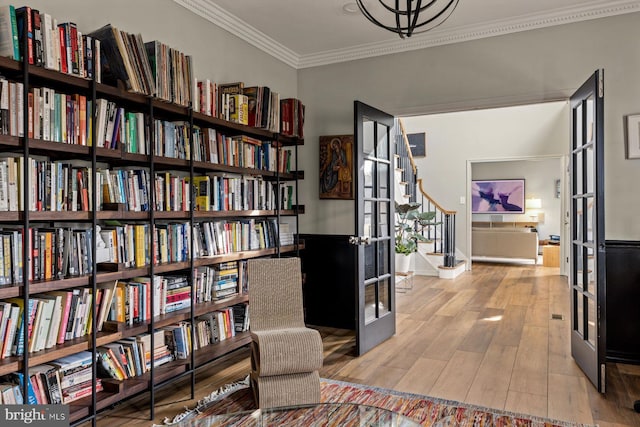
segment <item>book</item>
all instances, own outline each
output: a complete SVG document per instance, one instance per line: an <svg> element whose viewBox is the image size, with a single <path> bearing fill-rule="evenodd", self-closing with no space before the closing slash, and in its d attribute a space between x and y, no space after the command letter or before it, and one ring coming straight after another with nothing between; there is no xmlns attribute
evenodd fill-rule
<svg viewBox="0 0 640 427"><path fill-rule="evenodd" d="M243 95L244 83L242 82L236 82L232 83L218 84L218 103L217 101L218 108L219 118L229 120L229 105L230 95Z"/></svg>
<svg viewBox="0 0 640 427"><path fill-rule="evenodd" d="M88 351L82 351L71 355L56 359L49 363L55 366L63 373L79 367L89 367L92 362L92 353Z"/></svg>
<svg viewBox="0 0 640 427"><path fill-rule="evenodd" d="M71 310L71 306L73 298L73 291L51 291L47 295L58 297L60 298L60 323L58 329L57 335L55 339L55 343L60 344L64 343Z"/></svg>
<svg viewBox="0 0 640 427"><path fill-rule="evenodd" d="M25 6L15 9L20 54L20 60L22 60L22 55L25 55L28 59L28 64L34 64L33 35L32 12L31 8L28 6ZM25 45L24 40L25 34L27 38L26 52L22 51Z"/></svg>
<svg viewBox="0 0 640 427"><path fill-rule="evenodd" d="M195 209L198 211L209 211L211 203L210 201L211 197L211 193L210 176L193 176L193 183L195 198Z"/></svg>
<svg viewBox="0 0 640 427"><path fill-rule="evenodd" d="M115 294L118 281L117 280L112 282L99 283L97 286L103 293L99 306L99 310L96 317L97 324L96 326L98 331L101 331L104 323L107 319Z"/></svg>
<svg viewBox="0 0 640 427"><path fill-rule="evenodd" d="M20 58L19 44L18 31L16 17L15 7L11 5L0 6L0 56L9 57L15 60L19 60Z"/></svg>
<svg viewBox="0 0 640 427"><path fill-rule="evenodd" d="M104 26L88 34L90 37L100 40L101 60L101 64L102 68L101 72L103 82L109 84L115 84L118 79L123 82L127 90L139 92L140 88L133 80L133 68L131 64L119 30L110 24Z"/></svg>
<svg viewBox="0 0 640 427"><path fill-rule="evenodd" d="M15 305L11 305L9 309L10 315L7 321L7 325L5 331L5 336L2 353L0 354L0 358L5 358L11 356L13 349L13 345L16 340L16 334L18 331L18 325L22 322L19 318L21 311L20 307Z"/></svg>

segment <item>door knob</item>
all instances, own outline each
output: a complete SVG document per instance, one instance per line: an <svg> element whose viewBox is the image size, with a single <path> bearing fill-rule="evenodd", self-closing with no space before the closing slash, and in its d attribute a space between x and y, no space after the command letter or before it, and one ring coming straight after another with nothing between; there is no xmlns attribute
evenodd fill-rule
<svg viewBox="0 0 640 427"><path fill-rule="evenodd" d="M349 239L349 243L353 245L366 245L370 244L370 237L368 236L350 236Z"/></svg>

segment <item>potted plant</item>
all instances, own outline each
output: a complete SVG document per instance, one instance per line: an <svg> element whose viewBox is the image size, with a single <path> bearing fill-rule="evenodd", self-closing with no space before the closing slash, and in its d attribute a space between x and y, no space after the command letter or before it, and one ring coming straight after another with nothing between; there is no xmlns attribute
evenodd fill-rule
<svg viewBox="0 0 640 427"><path fill-rule="evenodd" d="M419 212L420 203L412 202L404 204L398 204L396 201L395 206L396 218L395 233L396 272L401 272L406 273L409 269L412 254L418 250L418 242L430 242L421 233L424 228L430 225L436 225L437 223L432 222L435 217L436 213L431 211L425 212Z"/></svg>

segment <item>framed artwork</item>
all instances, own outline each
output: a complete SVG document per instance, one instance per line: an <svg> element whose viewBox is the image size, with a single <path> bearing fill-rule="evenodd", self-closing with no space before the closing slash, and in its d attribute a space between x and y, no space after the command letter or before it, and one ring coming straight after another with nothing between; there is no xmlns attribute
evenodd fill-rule
<svg viewBox="0 0 640 427"><path fill-rule="evenodd" d="M411 151L413 158L422 157L426 157L426 133L417 133L415 134L408 134L407 137Z"/></svg>
<svg viewBox="0 0 640 427"><path fill-rule="evenodd" d="M320 186L319 199L329 199L354 200L353 162L354 152L354 142L353 135L335 135L331 136L320 136L319 170Z"/></svg>
<svg viewBox="0 0 640 427"><path fill-rule="evenodd" d="M503 180L472 180L472 214L491 214L497 212L504 214L525 214L525 179L505 179Z"/></svg>
<svg viewBox="0 0 640 427"><path fill-rule="evenodd" d="M630 115L626 117L626 153L627 159L635 159L640 158L640 114L635 115Z"/></svg>

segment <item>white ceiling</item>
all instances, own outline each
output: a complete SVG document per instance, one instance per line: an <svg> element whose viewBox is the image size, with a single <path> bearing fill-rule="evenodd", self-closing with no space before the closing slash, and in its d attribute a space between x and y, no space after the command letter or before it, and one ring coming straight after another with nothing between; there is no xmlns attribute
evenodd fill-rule
<svg viewBox="0 0 640 427"><path fill-rule="evenodd" d="M302 68L457 42L597 18L640 11L640 1L614 0L460 0L456 9L447 21L435 29L403 40L395 34L377 27L368 21L360 12L348 13L343 10L344 5L355 5L354 0L174 0L175 2L296 68ZM374 6L379 0L369 0L364 2Z"/></svg>

